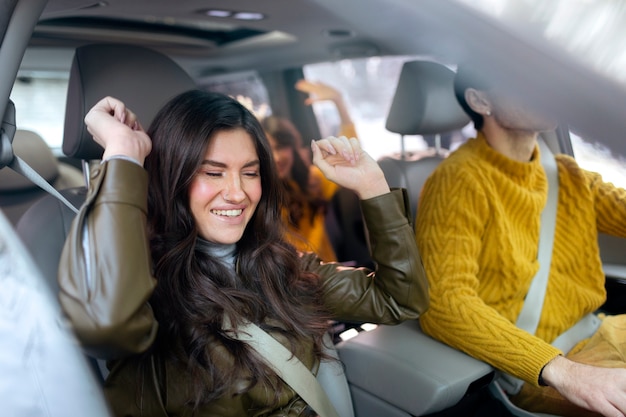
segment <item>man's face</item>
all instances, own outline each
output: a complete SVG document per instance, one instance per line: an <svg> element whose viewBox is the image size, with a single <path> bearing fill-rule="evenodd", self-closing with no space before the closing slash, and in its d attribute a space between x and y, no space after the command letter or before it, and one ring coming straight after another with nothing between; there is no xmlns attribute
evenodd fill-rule
<svg viewBox="0 0 626 417"><path fill-rule="evenodd" d="M492 105L492 116L501 127L508 130L536 132L541 132L556 129L557 123L551 116L532 110L531 106L521 104L521 102L496 92L489 92L487 95Z"/></svg>

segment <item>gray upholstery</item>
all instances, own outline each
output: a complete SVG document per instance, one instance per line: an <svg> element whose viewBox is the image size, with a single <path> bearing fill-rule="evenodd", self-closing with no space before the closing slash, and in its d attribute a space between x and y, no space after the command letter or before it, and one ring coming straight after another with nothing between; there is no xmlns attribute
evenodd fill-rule
<svg viewBox="0 0 626 417"><path fill-rule="evenodd" d="M404 63L389 112L385 126L389 131L403 135L426 135L443 133L459 129L469 123L469 118L455 99L453 86L454 71L444 65L429 61L410 61Z"/></svg>
<svg viewBox="0 0 626 417"><path fill-rule="evenodd" d="M83 119L91 107L104 96L112 96L123 100L136 114L146 129L161 106L176 94L196 87L191 77L171 59L150 49L131 45L93 44L77 48L73 61L69 81L63 147L65 155L84 160L99 160L104 150L92 140L84 125ZM58 289L56 275L61 251L74 214L55 197L47 195L24 214L17 225L17 231L34 258L47 281L56 293ZM86 187L63 190L63 195L77 206L81 206L86 194Z"/></svg>
<svg viewBox="0 0 626 417"><path fill-rule="evenodd" d="M409 61L404 63L386 123L386 129L401 135L436 135L461 129L471 121L457 101L454 92L453 85L455 72L444 65L430 61ZM415 217L422 187L427 177L443 158L442 154L438 154L417 159L407 159L404 155L381 157L378 162L385 174L387 181L391 186L407 188L414 217Z"/></svg>
<svg viewBox="0 0 626 417"><path fill-rule="evenodd" d="M412 214L414 220L416 218L420 195L424 184L428 176L445 157L438 154L431 156L416 160L403 160L386 157L377 161L383 171L388 182L392 186L406 188L409 196Z"/></svg>
<svg viewBox="0 0 626 417"><path fill-rule="evenodd" d="M71 165L59 162L43 138L33 131L17 129L12 143L14 153L41 175L43 179L57 189L80 186L84 183L81 171ZM22 175L9 168L0 169L0 207L10 222L15 225L24 212L34 203L48 193Z"/></svg>
<svg viewBox="0 0 626 417"><path fill-rule="evenodd" d="M397 416L418 416L438 412L454 405L470 392L489 383L495 374L490 366L431 338L422 332L418 321L411 321L395 326L380 326L369 332L364 332L338 345L340 357L346 367L346 374L351 387L356 412L359 417L372 417L380 415ZM453 89L454 71L441 64L424 61L412 61L404 64L403 68L386 124L387 129L402 135L420 135L439 134L460 129L471 121L456 100ZM422 187L427 178L444 157L438 155L411 160L388 157L381 158L378 162L391 186L407 188L413 214L418 215L417 208Z"/></svg>
<svg viewBox="0 0 626 417"><path fill-rule="evenodd" d="M475 381L479 381L478 387L491 381L494 372L490 366L427 336L422 332L417 321L409 321L396 326L380 326L371 332L362 332L357 336L337 345L340 357L345 366L348 380L352 388L353 399L358 417L371 417L382 415L374 411L373 405L367 409L359 408L365 403L379 401L385 403L399 415L420 416L440 411L458 402L472 389L471 384ZM384 415L393 415L388 409Z"/></svg>
<svg viewBox="0 0 626 417"><path fill-rule="evenodd" d="M172 97L186 90L195 88L195 83L184 70L168 57L150 49L136 46L112 44L93 44L77 48L71 68L68 90L64 131L63 152L68 156L85 160L100 159L103 151L101 147L93 141L83 122L84 116L95 103L107 95L120 99L137 114L139 120L146 130L159 109Z"/></svg>
<svg viewBox="0 0 626 417"><path fill-rule="evenodd" d="M429 61L407 61L403 66L386 122L386 127L389 131L403 135L422 135L439 134L460 129L469 123L469 118L455 99L453 87L454 71L441 64Z"/></svg>

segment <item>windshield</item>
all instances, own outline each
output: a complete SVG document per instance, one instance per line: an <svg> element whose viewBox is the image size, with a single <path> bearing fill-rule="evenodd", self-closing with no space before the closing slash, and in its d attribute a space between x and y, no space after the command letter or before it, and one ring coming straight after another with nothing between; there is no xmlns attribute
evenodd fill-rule
<svg viewBox="0 0 626 417"><path fill-rule="evenodd" d="M626 86L626 49L623 44L626 39L626 0L460 0L456 0L494 18L519 34L526 37L536 37L567 52L584 65L589 66L596 71Z"/></svg>

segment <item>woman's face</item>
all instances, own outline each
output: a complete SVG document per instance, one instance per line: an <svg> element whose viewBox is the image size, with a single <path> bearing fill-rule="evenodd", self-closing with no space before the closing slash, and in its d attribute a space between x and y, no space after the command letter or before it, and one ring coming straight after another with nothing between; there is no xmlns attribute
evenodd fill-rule
<svg viewBox="0 0 626 417"><path fill-rule="evenodd" d="M273 156L276 166L279 178L282 179L289 178L290 174L294 161L293 149L289 146L281 146L275 139L272 135L266 134L267 137L272 150Z"/></svg>
<svg viewBox="0 0 626 417"><path fill-rule="evenodd" d="M210 242L222 244L231 244L239 241L261 198L262 191L259 160L252 137L243 129L221 130L211 140L201 165L192 182L189 189L190 208L201 237Z"/></svg>

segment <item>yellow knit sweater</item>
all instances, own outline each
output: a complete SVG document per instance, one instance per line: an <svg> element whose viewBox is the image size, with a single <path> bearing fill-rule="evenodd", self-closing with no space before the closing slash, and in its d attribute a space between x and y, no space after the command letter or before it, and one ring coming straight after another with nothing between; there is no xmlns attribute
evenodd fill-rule
<svg viewBox="0 0 626 417"><path fill-rule="evenodd" d="M572 157L558 154L559 186L557 221L549 281L540 322L535 336L515 327L515 323L529 286L538 268L537 253L541 211L547 199L547 182L537 147L531 162L524 163L512 160L493 150L480 134L455 151L436 169L424 186L416 226L416 236L430 284L430 308L420 319L426 333L495 367L535 385L543 366L561 352L548 344L586 314L599 308L605 300L604 278L597 241L598 232L626 237L626 191L602 180L600 175L581 169Z"/></svg>

